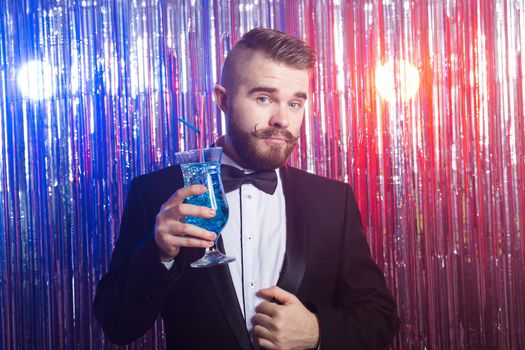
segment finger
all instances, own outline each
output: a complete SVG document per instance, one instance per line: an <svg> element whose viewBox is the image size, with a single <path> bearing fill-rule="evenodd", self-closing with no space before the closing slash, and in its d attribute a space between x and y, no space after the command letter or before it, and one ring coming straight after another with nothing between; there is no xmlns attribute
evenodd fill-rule
<svg viewBox="0 0 525 350"><path fill-rule="evenodd" d="M184 236L172 236L172 244L177 247L199 248L207 248L213 246L214 242L215 241L204 240L187 236L183 237Z"/></svg>
<svg viewBox="0 0 525 350"><path fill-rule="evenodd" d="M214 241L216 239L217 235L216 233L209 231L199 227L192 224L184 223L178 223L181 227L181 232L186 236L190 236L194 238L198 238L204 240Z"/></svg>
<svg viewBox="0 0 525 350"><path fill-rule="evenodd" d="M271 350L278 349L278 347L271 341L264 338L262 338L256 337L255 340L260 348L265 349Z"/></svg>
<svg viewBox="0 0 525 350"><path fill-rule="evenodd" d="M255 325L252 330L254 337L261 338L271 341L275 341L274 336L271 331L260 325Z"/></svg>
<svg viewBox="0 0 525 350"><path fill-rule="evenodd" d="M276 329L272 321L272 318L266 314L260 313L256 313L252 318L252 323L254 327L257 326L261 326L268 330L272 331Z"/></svg>
<svg viewBox="0 0 525 350"><path fill-rule="evenodd" d="M266 301L263 302L256 306L256 312L259 313L264 314L271 317L275 316L279 307L282 307L279 305Z"/></svg>
<svg viewBox="0 0 525 350"><path fill-rule="evenodd" d="M216 240L217 235L214 233L190 224L180 222L174 219L167 220L163 220L155 227L155 240L160 249L166 253L171 251L177 254L179 249L175 246L182 242L173 237L186 237L201 240L209 243L194 244L196 243L186 242L186 246L207 247Z"/></svg>
<svg viewBox="0 0 525 350"><path fill-rule="evenodd" d="M271 301L272 299L276 299L279 302L285 305L291 303L295 302L297 299L294 295L276 286L272 286L274 287L263 289L261 289L257 294L258 296Z"/></svg>
<svg viewBox="0 0 525 350"><path fill-rule="evenodd" d="M179 205L171 208L170 207L170 212L174 212L175 217L190 216L208 218L214 217L216 215L216 211L214 209L207 207L190 204L183 203Z"/></svg>
<svg viewBox="0 0 525 350"><path fill-rule="evenodd" d="M198 195L206 192L207 188L202 185L193 185L185 187L179 189L162 205L161 209L167 209L172 207L183 202L186 197Z"/></svg>
<svg viewBox="0 0 525 350"><path fill-rule="evenodd" d="M202 248L207 248L213 246L215 240L207 240L196 238L189 236L177 236L169 234L155 234L155 242L165 258L177 256L181 247Z"/></svg>
<svg viewBox="0 0 525 350"><path fill-rule="evenodd" d="M164 234L172 236L187 237L210 241L215 241L217 234L191 224L180 222L174 219L173 219L166 223L163 227Z"/></svg>
<svg viewBox="0 0 525 350"><path fill-rule="evenodd" d="M187 247L204 248L212 246L216 236L214 233L204 230L193 225L176 222L177 223L172 226L180 228L165 231L158 234L161 246L168 250L175 250L179 247Z"/></svg>

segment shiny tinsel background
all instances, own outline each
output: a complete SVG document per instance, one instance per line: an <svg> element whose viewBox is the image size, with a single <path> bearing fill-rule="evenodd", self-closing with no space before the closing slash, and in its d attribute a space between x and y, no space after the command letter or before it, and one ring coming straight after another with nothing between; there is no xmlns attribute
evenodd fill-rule
<svg viewBox="0 0 525 350"><path fill-rule="evenodd" d="M227 52L243 33L256 26L273 27L301 37L317 50L319 60L312 83L312 92L299 146L290 163L309 171L353 184L374 257L381 266L398 303L403 324L393 349L525 349L525 228L525 54L525 0L331 0L203 0L199 1L121 0L0 0L0 271L0 349L99 349L109 347L90 310L96 283L107 269L130 179L173 163L175 151L211 143L224 129L224 122L210 94ZM164 338L161 323L130 349L163 348ZM202 131L197 134L188 123Z"/></svg>

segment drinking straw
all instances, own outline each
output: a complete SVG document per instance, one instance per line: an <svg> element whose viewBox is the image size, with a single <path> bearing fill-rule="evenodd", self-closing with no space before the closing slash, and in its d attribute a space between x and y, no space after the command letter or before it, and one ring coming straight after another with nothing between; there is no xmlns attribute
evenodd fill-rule
<svg viewBox="0 0 525 350"><path fill-rule="evenodd" d="M179 117L178 120L188 127L194 131L198 134L200 135L201 134L199 129L197 128L192 124L181 117Z"/></svg>
<svg viewBox="0 0 525 350"><path fill-rule="evenodd" d="M201 94L200 108L199 112L200 130L204 130L204 108L205 98L204 94ZM203 133L199 133L199 148L204 150L205 146L205 139L204 141L205 136L205 132L201 132Z"/></svg>

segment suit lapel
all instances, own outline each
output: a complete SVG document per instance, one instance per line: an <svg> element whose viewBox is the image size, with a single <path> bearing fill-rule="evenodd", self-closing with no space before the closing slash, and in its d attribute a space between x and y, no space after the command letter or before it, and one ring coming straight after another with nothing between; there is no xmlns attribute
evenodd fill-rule
<svg viewBox="0 0 525 350"><path fill-rule="evenodd" d="M252 345L239 304L229 269L227 265L220 265L220 266L205 268L208 277L224 315L224 316L237 340L241 349L252 349ZM222 238L219 238L219 250L224 251L222 240Z"/></svg>
<svg viewBox="0 0 525 350"><path fill-rule="evenodd" d="M297 176L292 179L291 175L292 169L283 166L280 170L285 200L286 214L286 251L282 270L277 283L280 288L284 289L293 294L297 294L303 279L306 267L307 251L309 243L309 226L308 216L305 209L306 201L304 194L298 183L299 180Z"/></svg>

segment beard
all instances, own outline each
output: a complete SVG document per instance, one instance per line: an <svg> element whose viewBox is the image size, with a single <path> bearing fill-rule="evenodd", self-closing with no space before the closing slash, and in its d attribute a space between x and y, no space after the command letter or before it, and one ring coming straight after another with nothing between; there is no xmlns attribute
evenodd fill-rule
<svg viewBox="0 0 525 350"><path fill-rule="evenodd" d="M238 123L238 116L232 112L229 119L228 131L233 147L237 153L250 169L257 170L272 170L283 166L297 143L299 137L294 137L290 131L281 128L271 127L257 130L256 125L252 131L248 132L243 130ZM264 150L258 141L277 136L284 138L285 144L268 145Z"/></svg>

